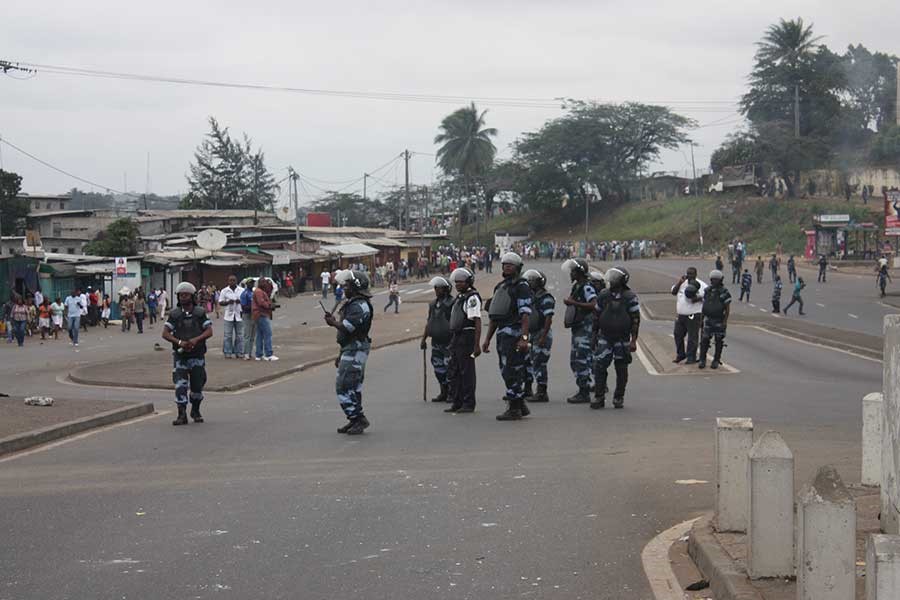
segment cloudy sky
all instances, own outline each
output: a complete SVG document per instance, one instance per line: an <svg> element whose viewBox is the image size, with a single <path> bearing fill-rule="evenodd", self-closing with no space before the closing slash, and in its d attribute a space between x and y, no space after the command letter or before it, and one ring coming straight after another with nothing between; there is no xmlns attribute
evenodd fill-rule
<svg viewBox="0 0 900 600"><path fill-rule="evenodd" d="M739 125L735 102L742 93L757 41L767 26L781 17L807 19L834 51L860 41L870 48L900 53L894 28L900 20L900 5L869 0L853 2L773 1L612 2L608 0L404 2L350 2L193 0L134 3L90 1L42 3L31 0L4 0L0 36L0 59L157 76L320 89L475 97L500 135L497 142L501 157L508 155L511 141L561 113L557 108L512 105L492 98L631 100L665 103L708 126L695 131L697 168L708 166L709 155L725 134ZM428 184L435 177L433 136L442 117L461 104L378 100L190 86L59 75L41 70L27 81L0 75L0 136L45 161L81 177L113 189L145 190L150 155L150 190L163 195L186 191L186 169L212 115L235 132L246 132L266 153L269 167L280 179L290 164L306 177L302 201L323 188L362 189L357 179L394 159L406 148L419 153L411 161L411 181ZM26 193L60 193L74 186L91 189L0 144L3 168L21 173ZM370 192L403 181L402 164L394 161L370 181ZM690 168L690 147L665 155L653 169L683 171Z"/></svg>

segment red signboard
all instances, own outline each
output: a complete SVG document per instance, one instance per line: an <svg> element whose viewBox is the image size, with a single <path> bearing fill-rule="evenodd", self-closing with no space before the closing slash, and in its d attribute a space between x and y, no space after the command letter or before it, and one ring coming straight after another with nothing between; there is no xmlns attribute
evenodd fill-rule
<svg viewBox="0 0 900 600"><path fill-rule="evenodd" d="M309 212L307 216L307 225L311 227L329 227L332 225L330 213Z"/></svg>

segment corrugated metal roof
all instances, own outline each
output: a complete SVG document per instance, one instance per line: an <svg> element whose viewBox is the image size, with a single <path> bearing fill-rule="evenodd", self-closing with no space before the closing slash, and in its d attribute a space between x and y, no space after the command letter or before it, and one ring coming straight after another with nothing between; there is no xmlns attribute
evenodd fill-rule
<svg viewBox="0 0 900 600"><path fill-rule="evenodd" d="M378 254L378 250L372 247L359 243L353 243L349 244L343 244L331 246L321 246L318 253L334 256L341 256L351 258Z"/></svg>
<svg viewBox="0 0 900 600"><path fill-rule="evenodd" d="M288 262L294 262L304 260L310 260L316 257L315 255L309 254L298 253L292 250L276 249L261 249L260 253L275 257L286 258Z"/></svg>

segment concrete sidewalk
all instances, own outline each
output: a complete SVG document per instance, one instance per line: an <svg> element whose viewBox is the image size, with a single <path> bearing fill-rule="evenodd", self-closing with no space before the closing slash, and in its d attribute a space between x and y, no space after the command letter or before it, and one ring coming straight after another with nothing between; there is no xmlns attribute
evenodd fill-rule
<svg viewBox="0 0 900 600"><path fill-rule="evenodd" d="M793 600L797 598L796 582L792 579L772 579L750 580L747 575L746 562L746 534L715 532L711 525L711 515L706 515L693 526L688 543L689 553L698 568L709 581L716 600ZM856 499L857 525L856 561L856 599L861 600L865 599L865 555L866 541L869 535L880 532L878 516L881 505L878 488L855 486L848 489Z"/></svg>

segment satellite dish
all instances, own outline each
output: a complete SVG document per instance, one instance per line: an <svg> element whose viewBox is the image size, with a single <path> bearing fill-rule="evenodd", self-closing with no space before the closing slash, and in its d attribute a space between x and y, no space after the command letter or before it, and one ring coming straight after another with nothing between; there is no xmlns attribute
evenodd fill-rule
<svg viewBox="0 0 900 600"><path fill-rule="evenodd" d="M227 237L225 233L217 229L207 229L198 233L195 239L196 243L200 248L208 250L212 252L219 250L224 247L227 242Z"/></svg>

